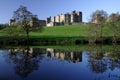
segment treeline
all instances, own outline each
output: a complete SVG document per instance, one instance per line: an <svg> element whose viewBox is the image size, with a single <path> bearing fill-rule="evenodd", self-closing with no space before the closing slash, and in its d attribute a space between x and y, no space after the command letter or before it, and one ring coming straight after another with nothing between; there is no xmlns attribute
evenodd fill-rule
<svg viewBox="0 0 120 80"><path fill-rule="evenodd" d="M89 43L98 43L96 42L104 43L107 39L107 43L108 42L115 44L119 43L120 41L119 42L120 38L120 15L117 11L117 13L113 13L109 15L108 15L106 11L100 10L95 10L97 11L93 12L91 16L90 17L90 18L87 30L88 37ZM113 35L110 35L109 37L109 35L112 31ZM108 34L108 36L103 36L106 34ZM105 29L108 28L109 28L109 30Z"/></svg>

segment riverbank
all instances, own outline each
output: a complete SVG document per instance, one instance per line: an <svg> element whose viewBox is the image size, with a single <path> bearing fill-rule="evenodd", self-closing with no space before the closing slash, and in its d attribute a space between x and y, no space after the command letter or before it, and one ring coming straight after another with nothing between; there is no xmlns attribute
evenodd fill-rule
<svg viewBox="0 0 120 80"><path fill-rule="evenodd" d="M89 32L88 27L90 27L89 25L85 24L78 24L80 25L76 24L78 25L69 25L63 26L49 27L45 27L42 31L42 32L38 30L34 31L31 31L29 35L30 39L29 40L29 44L32 45L71 45L78 44L76 45L83 44L88 44L90 40L93 40L94 43L99 44L112 44L113 40L113 36L115 32L111 31L113 30L107 26L104 26L102 29L102 33L100 33L100 25L99 28L93 27L91 25L91 29L94 28L95 28L95 30L91 30L91 32ZM20 36L11 37L7 37L7 33L6 35L4 28L3 30L0 30L0 43L1 45L5 44L10 45L26 45L27 41L26 37ZM120 40L116 38L116 43L119 44L120 44ZM94 37L89 36L89 35L93 35ZM98 33L95 32L98 31ZM25 35L24 33L23 35Z"/></svg>

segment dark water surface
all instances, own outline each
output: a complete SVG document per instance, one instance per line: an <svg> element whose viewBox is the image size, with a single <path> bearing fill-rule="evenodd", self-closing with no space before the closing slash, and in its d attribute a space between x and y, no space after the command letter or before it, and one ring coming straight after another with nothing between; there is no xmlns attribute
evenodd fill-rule
<svg viewBox="0 0 120 80"><path fill-rule="evenodd" d="M47 48L46 49L36 48L22 49L19 48L15 49L5 49L0 50L0 80L120 80L120 53L117 54L112 52L104 52L100 53L98 52L80 51L59 50L55 49Z"/></svg>

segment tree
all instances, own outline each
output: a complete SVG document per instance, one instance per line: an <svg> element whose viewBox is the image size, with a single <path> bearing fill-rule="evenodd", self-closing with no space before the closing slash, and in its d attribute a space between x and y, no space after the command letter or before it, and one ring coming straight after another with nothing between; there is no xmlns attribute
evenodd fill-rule
<svg viewBox="0 0 120 80"><path fill-rule="evenodd" d="M89 27L90 25L89 30L91 31L88 31L88 37L90 37L92 41L92 39L95 40L91 42L95 42L97 39L99 43L99 40L102 44L103 40L103 36L102 38L103 34L103 31L102 30L105 24L104 23L106 22L107 14L108 16L107 12L106 12L103 10L96 10L95 13L94 11L90 17L91 19L90 18L90 23ZM92 36L90 36L91 34ZM91 26L91 24L92 24L92 25ZM91 29L93 30L90 30ZM93 35L93 34L94 34L95 35Z"/></svg>
<svg viewBox="0 0 120 80"><path fill-rule="evenodd" d="M111 30L113 33L112 38L113 46L115 46L120 37L120 25L119 27L120 23L120 17L119 13L114 13L110 14L110 15L107 20L107 21L109 25L108 25Z"/></svg>
<svg viewBox="0 0 120 80"><path fill-rule="evenodd" d="M105 22L106 19L108 15L106 11L102 10L96 10L95 13L94 11L90 17L90 22L94 23L98 23Z"/></svg>
<svg viewBox="0 0 120 80"><path fill-rule="evenodd" d="M29 44L29 38L30 26L31 28L30 24L30 20L35 17L36 19L37 17L37 16L32 14L30 11L28 11L26 7L22 6L21 6L15 11L14 12L13 19L15 19L17 25L22 26L24 29L26 33L28 42L26 43Z"/></svg>
<svg viewBox="0 0 120 80"><path fill-rule="evenodd" d="M99 36L98 34L99 28L98 30L99 26L98 28L97 24L90 23L86 29L87 39L88 37L89 44L93 44L92 45L95 43Z"/></svg>
<svg viewBox="0 0 120 80"><path fill-rule="evenodd" d="M8 25L9 24L0 24L0 30L6 28Z"/></svg>
<svg viewBox="0 0 120 80"><path fill-rule="evenodd" d="M4 36L3 39L4 44L5 44L9 45L7 44L12 45L19 45L17 44L23 40L20 39L24 38L23 39L27 36L24 35L25 33L24 29L20 26L12 25L8 26L5 26L7 27L3 29L4 34L5 38Z"/></svg>
<svg viewBox="0 0 120 80"><path fill-rule="evenodd" d="M120 21L120 16L118 12L116 13L114 13L110 14L107 20L107 22L116 22Z"/></svg>
<svg viewBox="0 0 120 80"><path fill-rule="evenodd" d="M12 38L19 37L23 37L25 32L23 28L19 26L11 25L12 26L8 26L3 30L5 31L5 35L10 38L11 36Z"/></svg>

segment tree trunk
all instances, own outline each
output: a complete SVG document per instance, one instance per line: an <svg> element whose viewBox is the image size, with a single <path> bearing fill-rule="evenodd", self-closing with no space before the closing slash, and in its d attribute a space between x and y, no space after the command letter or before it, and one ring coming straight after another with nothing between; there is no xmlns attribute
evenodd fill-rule
<svg viewBox="0 0 120 80"><path fill-rule="evenodd" d="M29 45L29 33L27 31L27 45Z"/></svg>

